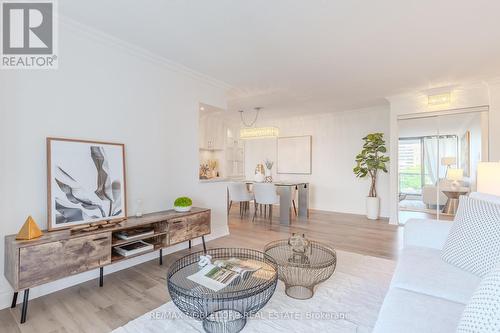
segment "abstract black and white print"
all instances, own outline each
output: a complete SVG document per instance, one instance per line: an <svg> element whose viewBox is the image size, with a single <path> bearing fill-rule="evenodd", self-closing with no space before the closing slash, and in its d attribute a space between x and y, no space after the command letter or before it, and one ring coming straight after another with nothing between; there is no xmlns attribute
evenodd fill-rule
<svg viewBox="0 0 500 333"><path fill-rule="evenodd" d="M50 226L54 229L88 223L125 217L125 179L123 145L108 144L50 139L50 171L51 178L49 182L51 196L50 201Z"/></svg>

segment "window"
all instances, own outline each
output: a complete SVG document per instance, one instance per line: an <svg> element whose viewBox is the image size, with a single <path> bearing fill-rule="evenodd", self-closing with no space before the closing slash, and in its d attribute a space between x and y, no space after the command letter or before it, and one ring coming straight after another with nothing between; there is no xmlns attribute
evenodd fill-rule
<svg viewBox="0 0 500 333"><path fill-rule="evenodd" d="M422 142L421 138L410 139L399 139L399 163L398 167L399 171L399 183L400 193L409 194L415 194L420 195L422 192Z"/></svg>
<svg viewBox="0 0 500 333"><path fill-rule="evenodd" d="M446 166L440 165L438 155L438 151L440 156L458 156L458 137L455 135L443 135L441 136L429 136L410 138L400 138L398 150L399 191L403 194L416 195L421 195L423 186L428 185L435 185L439 178L444 178L446 171Z"/></svg>

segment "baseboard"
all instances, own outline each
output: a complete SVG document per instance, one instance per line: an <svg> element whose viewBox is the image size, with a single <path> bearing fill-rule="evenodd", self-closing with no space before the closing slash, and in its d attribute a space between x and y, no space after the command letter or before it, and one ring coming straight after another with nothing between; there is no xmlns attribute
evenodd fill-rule
<svg viewBox="0 0 500 333"><path fill-rule="evenodd" d="M309 211L323 213L327 213L342 214L356 216L363 218L363 217L366 218L366 215L357 213L350 212L336 211L326 210L318 209L314 209L310 208ZM390 217L389 216L381 215L378 220L382 221L389 221L390 219ZM378 221L377 220L373 220L376 221Z"/></svg>
<svg viewBox="0 0 500 333"><path fill-rule="evenodd" d="M39 286L30 289L30 300L82 283L88 281L95 279L96 281L96 288L98 287L99 269L89 271L71 276ZM104 271L104 275L107 275L158 258L158 251L149 253L123 261L105 267ZM0 309L9 308L11 305L13 294L13 289L9 286L7 287L11 290L4 290L0 291ZM188 243L184 242L167 248L163 250L164 255L176 252L188 248ZM228 229L207 235L205 238L206 241L210 241L222 237L229 235ZM192 241L192 245L197 245L202 243L201 238L197 238ZM18 304L21 303L23 298L21 293L18 298Z"/></svg>

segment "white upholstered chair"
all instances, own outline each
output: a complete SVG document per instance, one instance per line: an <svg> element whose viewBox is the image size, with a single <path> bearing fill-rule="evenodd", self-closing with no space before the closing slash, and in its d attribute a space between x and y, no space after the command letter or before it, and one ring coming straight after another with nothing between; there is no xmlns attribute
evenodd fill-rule
<svg viewBox="0 0 500 333"><path fill-rule="evenodd" d="M262 208L262 204L264 207L264 215L268 207L269 211L269 220L272 225L272 208L274 204L278 204L280 199L277 193L276 186L271 183L255 183L253 188L255 197L255 210L253 218L254 221L257 214L258 204Z"/></svg>
<svg viewBox="0 0 500 333"><path fill-rule="evenodd" d="M241 182L232 182L228 184L229 202L228 215L231 208L233 202L238 202L240 205L240 217L242 217L245 212L249 210L250 205L249 205L252 200L254 200L254 194L248 191L245 183Z"/></svg>

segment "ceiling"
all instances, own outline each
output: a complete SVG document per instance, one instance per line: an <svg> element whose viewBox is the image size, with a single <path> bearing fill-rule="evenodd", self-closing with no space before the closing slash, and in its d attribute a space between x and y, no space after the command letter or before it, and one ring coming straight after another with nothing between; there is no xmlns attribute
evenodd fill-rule
<svg viewBox="0 0 500 333"><path fill-rule="evenodd" d="M233 87L228 93L230 110L249 109L259 105L274 112L328 112L384 104L386 96L469 80L481 79L500 75L500 1L492 0L459 1L455 0L272 0L237 1L233 0L166 0L86 0L82 1L59 1L59 9L62 14L84 24L146 49L158 55L224 82Z"/></svg>

